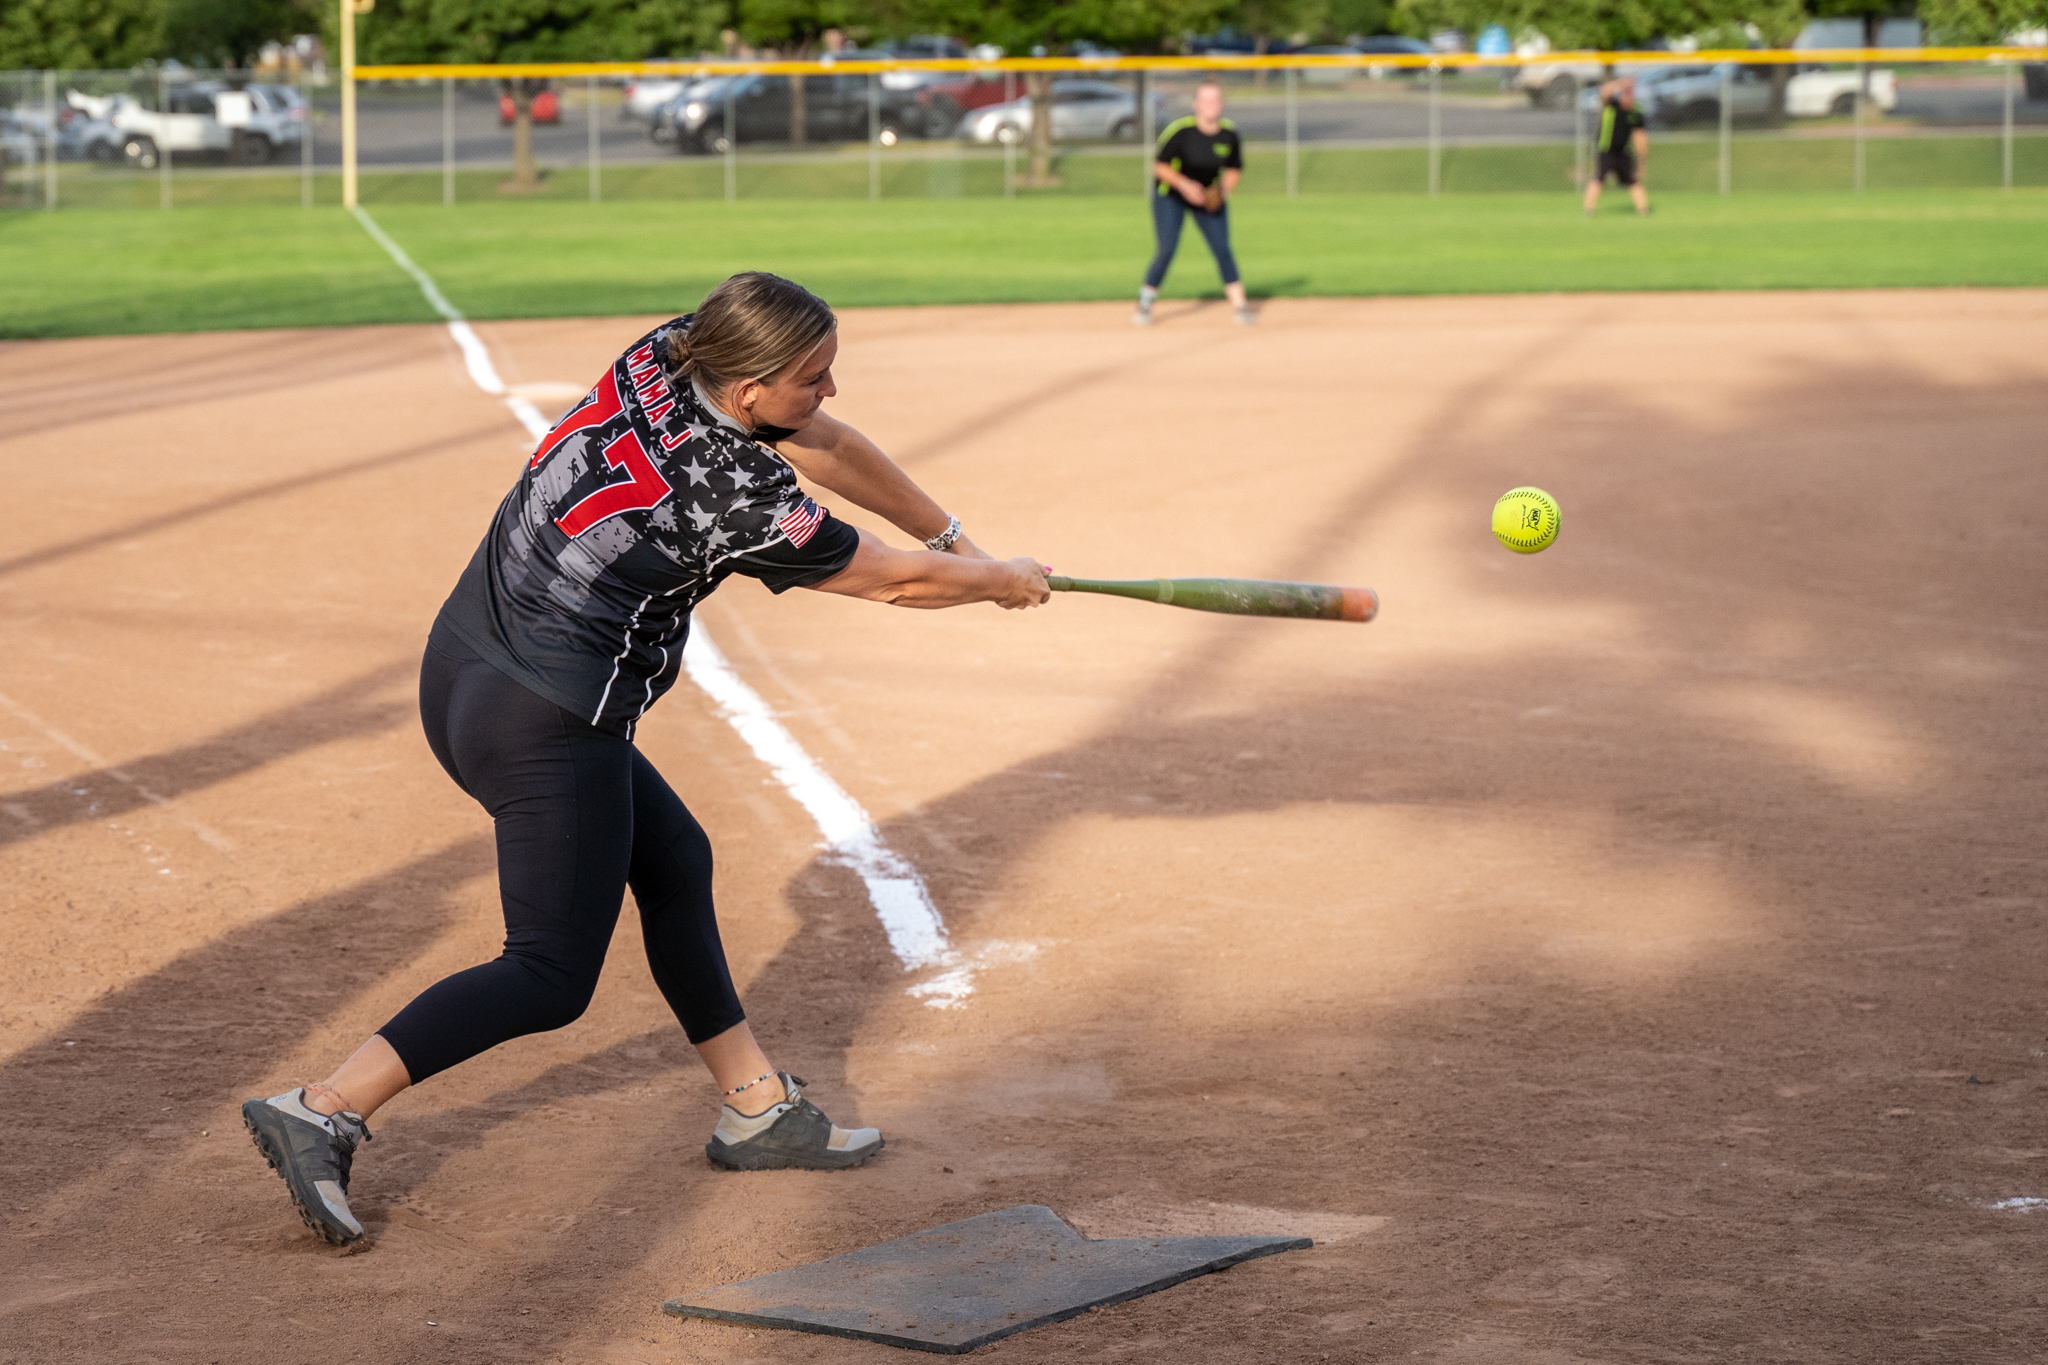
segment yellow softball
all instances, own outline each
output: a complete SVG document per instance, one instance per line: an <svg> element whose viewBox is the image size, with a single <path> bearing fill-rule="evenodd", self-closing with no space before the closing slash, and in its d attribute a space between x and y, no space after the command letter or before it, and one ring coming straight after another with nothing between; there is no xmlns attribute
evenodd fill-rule
<svg viewBox="0 0 2048 1365"><path fill-rule="evenodd" d="M1556 539L1560 526L1560 511L1556 500L1541 489L1525 486L1509 490L1498 499L1493 509L1492 530L1503 545L1517 553L1532 554L1547 548Z"/></svg>

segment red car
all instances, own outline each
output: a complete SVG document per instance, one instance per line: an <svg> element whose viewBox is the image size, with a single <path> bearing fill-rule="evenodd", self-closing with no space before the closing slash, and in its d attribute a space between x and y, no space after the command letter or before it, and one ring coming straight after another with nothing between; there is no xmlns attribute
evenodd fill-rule
<svg viewBox="0 0 2048 1365"><path fill-rule="evenodd" d="M970 75L924 86L916 90L915 98L925 111L927 137L940 138L952 135L964 114L971 110L1005 102L1008 98L1020 98L1024 93L1022 77L1011 76L1011 91L1006 96L1004 76Z"/></svg>
<svg viewBox="0 0 2048 1365"><path fill-rule="evenodd" d="M532 121L537 124L558 124L560 112L558 96L552 88L544 88L532 97L530 110ZM508 94L501 94L499 105L500 126L510 126L515 120L516 112L513 98Z"/></svg>

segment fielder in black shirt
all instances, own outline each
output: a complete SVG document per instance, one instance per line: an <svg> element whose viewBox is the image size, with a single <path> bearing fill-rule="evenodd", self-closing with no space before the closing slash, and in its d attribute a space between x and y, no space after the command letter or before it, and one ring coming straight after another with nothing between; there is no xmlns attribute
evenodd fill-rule
<svg viewBox="0 0 2048 1365"><path fill-rule="evenodd" d="M1233 125L1222 117L1223 96L1215 81L1204 81L1195 94L1193 115L1168 125L1157 143L1154 163L1155 183L1152 204L1157 250L1145 274L1134 322L1141 327L1152 323L1152 307L1177 248L1184 218L1191 214L1215 258L1237 321L1246 325L1254 321L1229 243L1227 200L1242 177L1242 141Z"/></svg>
<svg viewBox="0 0 2048 1365"><path fill-rule="evenodd" d="M1587 216L1595 214L1606 178L1612 174L1620 184L1628 188L1638 216L1649 214L1648 194L1642 180L1642 166L1647 161L1648 143L1645 118L1635 104L1634 78L1625 78L1602 85L1603 102L1595 140L1596 172L1585 188L1584 211Z"/></svg>

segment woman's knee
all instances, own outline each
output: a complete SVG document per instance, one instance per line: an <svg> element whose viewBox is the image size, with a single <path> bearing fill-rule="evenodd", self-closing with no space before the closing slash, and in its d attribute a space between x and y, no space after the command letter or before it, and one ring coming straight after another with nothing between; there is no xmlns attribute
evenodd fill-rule
<svg viewBox="0 0 2048 1365"><path fill-rule="evenodd" d="M602 954L594 958L536 951L531 947L508 946L502 958L520 969L526 978L523 1004L527 1032L542 1032L566 1027L582 1017L595 995L603 965Z"/></svg>

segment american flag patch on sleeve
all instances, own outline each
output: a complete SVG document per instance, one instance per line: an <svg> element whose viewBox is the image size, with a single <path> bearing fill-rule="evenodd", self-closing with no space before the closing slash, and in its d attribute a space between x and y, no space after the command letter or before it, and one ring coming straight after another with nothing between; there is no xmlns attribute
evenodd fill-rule
<svg viewBox="0 0 2048 1365"><path fill-rule="evenodd" d="M825 515L824 510L806 496L796 507L777 522L778 527L783 531L792 545L802 547L812 536Z"/></svg>

